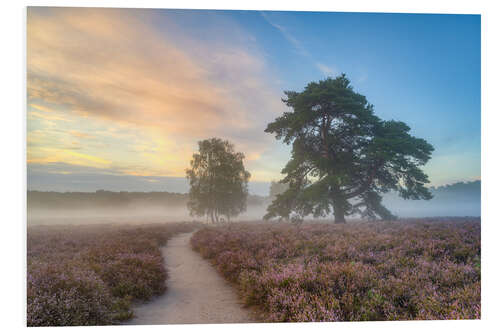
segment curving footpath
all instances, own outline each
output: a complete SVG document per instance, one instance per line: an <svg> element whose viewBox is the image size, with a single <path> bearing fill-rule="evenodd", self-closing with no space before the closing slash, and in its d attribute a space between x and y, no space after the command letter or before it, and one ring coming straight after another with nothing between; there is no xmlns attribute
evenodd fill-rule
<svg viewBox="0 0 500 333"><path fill-rule="evenodd" d="M182 324L235 323L244 323L255 322L249 310L242 307L236 293L210 264L191 248L189 241L193 233L184 233L169 240L166 247L162 249L169 275L167 282L167 292L160 297L148 303L134 307L135 318L126 323L133 325Z"/></svg>

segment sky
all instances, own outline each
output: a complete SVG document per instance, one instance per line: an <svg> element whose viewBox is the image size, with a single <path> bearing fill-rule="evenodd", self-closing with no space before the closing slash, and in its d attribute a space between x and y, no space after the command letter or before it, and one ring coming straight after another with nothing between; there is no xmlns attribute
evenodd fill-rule
<svg viewBox="0 0 500 333"><path fill-rule="evenodd" d="M287 90L302 91L309 82L345 73L356 91L366 96L380 119L405 121L411 128L411 134L425 139L435 147L432 158L424 168L433 186L480 179L481 119L480 15L246 11L218 11L151 9L108 9L29 7L27 23L27 165L29 190L79 191L111 190L187 192L188 188L185 171L199 141L211 137L220 137L235 143L235 149L245 154L245 167L251 174L249 193L267 195L270 181L282 178L280 172L290 157L290 147L264 132L267 124L288 110L281 100Z"/></svg>

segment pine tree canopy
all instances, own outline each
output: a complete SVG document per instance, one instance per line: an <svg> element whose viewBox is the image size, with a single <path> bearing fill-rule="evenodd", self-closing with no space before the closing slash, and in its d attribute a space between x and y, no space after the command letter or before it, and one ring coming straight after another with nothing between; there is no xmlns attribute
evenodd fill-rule
<svg viewBox="0 0 500 333"><path fill-rule="evenodd" d="M302 218L311 214L316 217L334 214L336 223L344 223L346 215L358 214L363 217L389 219L396 218L382 204L382 194L391 190L396 191L405 199L432 199L431 195L425 184L429 183L428 177L420 168L429 161L434 148L423 139L412 136L408 125L402 122L393 120L385 121L374 115L374 108L363 95L356 93L344 73L337 77L309 83L302 92L286 91L283 101L292 110L285 113L267 126L265 132L274 134L277 139L292 145L291 158L282 171L284 177L280 182L288 185L288 189L277 197L268 208L266 219L277 217L285 218L298 217Z"/></svg>

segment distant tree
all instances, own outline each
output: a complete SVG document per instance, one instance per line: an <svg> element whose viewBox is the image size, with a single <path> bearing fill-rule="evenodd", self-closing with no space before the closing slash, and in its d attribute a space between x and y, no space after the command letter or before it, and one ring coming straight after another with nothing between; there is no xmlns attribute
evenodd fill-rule
<svg viewBox="0 0 500 333"><path fill-rule="evenodd" d="M276 138L292 145L292 156L282 172L286 176L280 181L289 184L288 190L278 195L269 207L265 219L276 217L292 218L303 217L312 214L316 217L329 215L333 210L336 223L345 223L345 216L357 213L364 217L388 219L395 218L381 203L383 193L393 190L405 199L429 199L433 197L424 184L429 182L427 177L419 167L425 164L430 158L433 147L423 139L417 138L409 134L410 129L405 123L397 121L384 121L374 115L373 105L369 104L364 96L354 92L349 80L344 74L334 78L328 78L322 81L309 83L303 92L285 91L286 97L283 102L293 110L286 112L267 126L265 132L275 134Z"/></svg>
<svg viewBox="0 0 500 333"><path fill-rule="evenodd" d="M185 170L190 183L189 199L187 205L191 215L200 216L206 215L210 217L212 222L220 222L222 215L229 221L231 217L236 216L240 213L246 210L246 201L248 194L248 181L250 177L250 173L246 171L243 164L244 154L240 152L235 152L232 144L217 138L212 138L199 142L199 152L194 154L191 162L191 169Z"/></svg>

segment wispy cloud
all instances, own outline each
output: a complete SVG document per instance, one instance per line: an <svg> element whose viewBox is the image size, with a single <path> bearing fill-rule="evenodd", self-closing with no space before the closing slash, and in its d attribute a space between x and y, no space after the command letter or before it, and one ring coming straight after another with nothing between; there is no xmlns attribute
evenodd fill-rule
<svg viewBox="0 0 500 333"><path fill-rule="evenodd" d="M61 149L46 147L41 147L34 155L28 158L27 162L30 163L46 164L49 163L57 163L63 161L71 161L70 164L82 166L88 166L96 168L105 168L111 165L112 161L104 159L100 157L78 152L71 149Z"/></svg>
<svg viewBox="0 0 500 333"><path fill-rule="evenodd" d="M268 149L273 139L263 133L266 124L283 111L279 90L269 84L267 65L259 54L232 41L230 31L214 45L204 39L178 44L179 39L189 40L192 36L173 35L172 30L177 34L183 30L167 17L161 18L165 26L160 30L150 23L161 14L148 10L94 9L74 8L30 8L28 12L27 42L28 100L32 108L28 110L29 116L54 122L52 127L67 128L66 133L55 134L49 139L45 138L44 144L50 146L55 141L59 150L43 150L41 145L28 146L29 162L45 163L60 162L102 167L110 164L97 162L110 161L123 172L182 176L198 140L214 136L221 136L235 142L238 148L254 159ZM71 153L60 147L70 134L83 148L82 153L93 158ZM108 146L99 148L95 133L89 132L90 128L99 128ZM30 118L28 126L35 130L48 128L46 123ZM71 124L64 123L73 120Z"/></svg>
<svg viewBox="0 0 500 333"><path fill-rule="evenodd" d="M332 76L336 74L338 74L338 72L335 68L324 64L317 61L316 66L325 76Z"/></svg>
<svg viewBox="0 0 500 333"><path fill-rule="evenodd" d="M283 25L279 24L272 20L268 13L260 12L260 14L265 20L269 24L278 30L287 41L293 46L297 53L307 58L310 62L314 64L317 69L325 76L331 76L339 72L333 67L322 63L315 60L313 56L301 42Z"/></svg>
<svg viewBox="0 0 500 333"><path fill-rule="evenodd" d="M358 81L360 83L362 83L368 80L368 75L367 73L363 73L359 76Z"/></svg>
<svg viewBox="0 0 500 333"><path fill-rule="evenodd" d="M290 33L287 28L286 28L282 25L280 25L273 21L269 16L269 15L264 12L260 12L261 16L272 26L278 30L283 36L286 40L292 44L298 53L302 55L310 58L311 56L310 52L303 46L303 44Z"/></svg>
<svg viewBox="0 0 500 333"><path fill-rule="evenodd" d="M90 134L75 130L70 130L69 133L74 136L78 138L95 138L95 136Z"/></svg>
<svg viewBox="0 0 500 333"><path fill-rule="evenodd" d="M29 105L34 108L40 110L38 111L49 112L53 112L53 110L44 106L35 104L34 105L33 103Z"/></svg>
<svg viewBox="0 0 500 333"><path fill-rule="evenodd" d="M33 111L29 112L29 117L34 117L47 120L53 120L66 121L64 122L69 121L69 120L65 118L58 115L49 114L37 112L36 111Z"/></svg>

